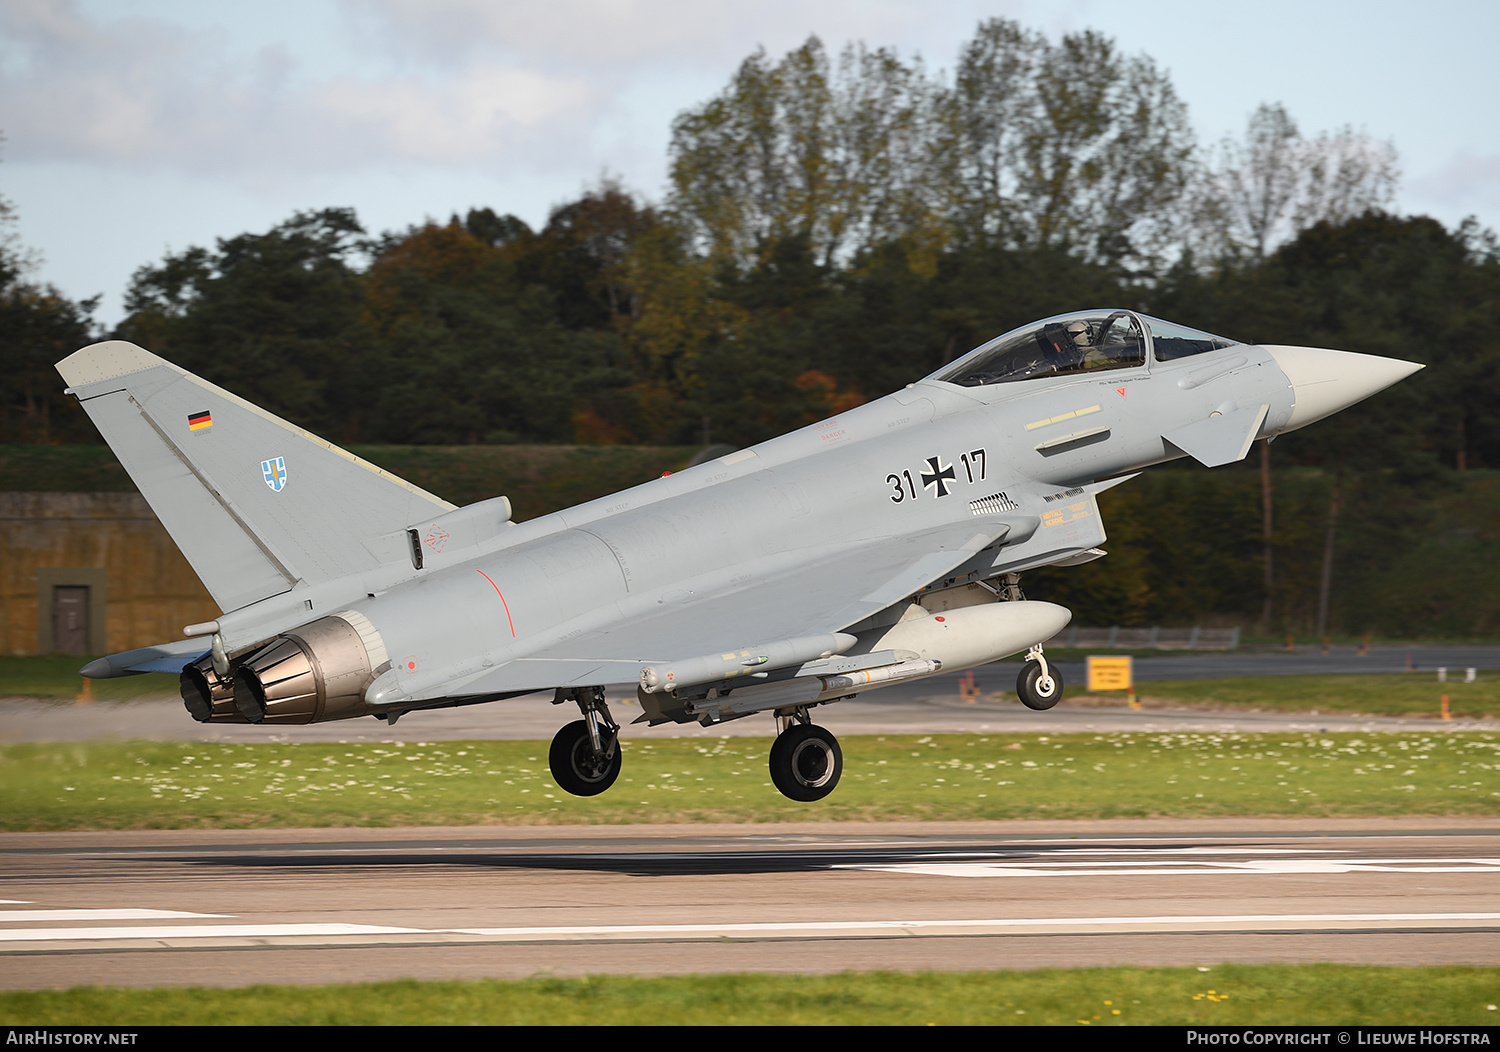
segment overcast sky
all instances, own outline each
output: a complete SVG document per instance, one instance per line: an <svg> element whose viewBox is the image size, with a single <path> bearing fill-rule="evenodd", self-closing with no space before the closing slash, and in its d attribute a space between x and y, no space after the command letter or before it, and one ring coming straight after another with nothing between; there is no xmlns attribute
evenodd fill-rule
<svg viewBox="0 0 1500 1052"><path fill-rule="evenodd" d="M1205 145L1241 130L1260 102L1282 101L1307 135L1348 125L1396 145L1404 171L1399 207L1453 224L1468 214L1500 228L1500 65L1490 55L1500 31L1500 2L1473 0L1412 2L1285 0L1217 4L1209 0L297 0L207 3L176 0L0 0L0 193L17 207L21 238L45 257L38 275L74 297L104 294L99 318L113 324L130 272L172 250L269 227L302 209L352 205L370 230L396 229L484 204L541 225L550 210L610 173L650 200L663 196L670 121L721 89L736 66L759 45L776 57L815 34L834 52L850 39L921 55L930 69L949 68L981 18L1009 17L1053 35L1093 27L1168 68Z"/></svg>

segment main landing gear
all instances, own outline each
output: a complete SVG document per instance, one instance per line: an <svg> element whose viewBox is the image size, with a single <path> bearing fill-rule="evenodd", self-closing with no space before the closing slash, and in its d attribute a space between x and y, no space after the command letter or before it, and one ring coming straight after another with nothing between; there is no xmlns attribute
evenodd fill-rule
<svg viewBox="0 0 1500 1052"><path fill-rule="evenodd" d="M577 703L584 718L564 726L553 739L549 754L551 772L559 787L575 796L597 796L614 784L621 770L621 755L618 742L619 726L612 718L605 703L603 687L558 688L553 704L560 704L570 700Z"/></svg>
<svg viewBox="0 0 1500 1052"><path fill-rule="evenodd" d="M786 797L799 802L812 802L826 797L837 785L842 772L842 753L835 736L824 728L811 724L806 707L799 707L787 715L777 712L779 732L772 746L769 761L770 774L774 785Z"/></svg>
<svg viewBox="0 0 1500 1052"><path fill-rule="evenodd" d="M1043 653L1041 644L1036 644L1026 653L1026 660L1017 679L1017 692L1022 703L1033 710L1047 710L1054 706L1062 696L1064 685L1060 672L1056 668L1049 665Z"/></svg>
<svg viewBox="0 0 1500 1052"><path fill-rule="evenodd" d="M612 718L605 703L603 687L558 688L553 703L575 702L584 717L563 727L552 740L549 755L551 773L558 786L570 794L587 797L601 794L613 785L621 772L618 724ZM777 711L778 734L770 750L769 765L772 782L783 795L798 802L811 802L823 799L836 788L842 773L842 752L834 735L824 728L812 724L805 705Z"/></svg>

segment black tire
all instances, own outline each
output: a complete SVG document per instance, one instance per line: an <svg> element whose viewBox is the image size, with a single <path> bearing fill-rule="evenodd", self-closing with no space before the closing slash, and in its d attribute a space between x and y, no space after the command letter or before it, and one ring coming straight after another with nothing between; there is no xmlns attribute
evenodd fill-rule
<svg viewBox="0 0 1500 1052"><path fill-rule="evenodd" d="M1052 708L1061 698L1064 688L1064 683L1060 673L1055 664L1048 664L1048 673L1051 680L1051 689L1047 691L1041 690L1038 685L1042 677L1040 663L1034 660L1025 663L1017 679L1017 692L1023 704L1032 709L1040 711Z"/></svg>
<svg viewBox="0 0 1500 1052"><path fill-rule="evenodd" d="M824 728L808 724L794 724L776 738L771 748L769 766L773 783L784 796L799 802L812 802L826 797L838 784L842 771L842 753L835 736Z"/></svg>
<svg viewBox="0 0 1500 1052"><path fill-rule="evenodd" d="M606 746L606 757L595 759L586 721L578 720L563 727L555 736L550 746L549 761L552 775L560 788L573 795L586 797L600 794L612 786L618 777L621 769L621 753L617 742L607 728L600 726L601 742Z"/></svg>

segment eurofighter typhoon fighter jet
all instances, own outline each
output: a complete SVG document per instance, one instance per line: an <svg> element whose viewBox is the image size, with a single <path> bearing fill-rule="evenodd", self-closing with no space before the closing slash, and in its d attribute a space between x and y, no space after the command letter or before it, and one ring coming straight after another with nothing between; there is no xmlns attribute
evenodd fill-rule
<svg viewBox="0 0 1500 1052"><path fill-rule="evenodd" d="M1211 467L1244 459L1253 441L1300 428L1372 395L1422 367L1410 362L1325 349L1247 345L1123 310L1094 310L1052 318L1001 335L902 391L767 442L559 513L515 524L505 496L458 508L125 341L97 343L66 357L57 368L223 612L215 621L185 627L186 639L98 659L82 670L89 678L178 671L187 709L197 721L292 725L373 715L390 723L416 710L494 701L545 690L582 713L553 739L550 770L561 788L584 797L606 791L621 772L618 726L606 704L604 684L633 683L646 722L713 724L767 711L777 719L769 766L776 788L795 801L821 800L838 784L843 758L835 736L811 721L812 710L863 691L1028 652L1016 688L1032 709L1052 707L1064 686L1040 646L1070 621L1068 609L1022 598L1018 575L1034 567L1078 565L1106 554L1096 494L1147 466L1187 456Z"/></svg>

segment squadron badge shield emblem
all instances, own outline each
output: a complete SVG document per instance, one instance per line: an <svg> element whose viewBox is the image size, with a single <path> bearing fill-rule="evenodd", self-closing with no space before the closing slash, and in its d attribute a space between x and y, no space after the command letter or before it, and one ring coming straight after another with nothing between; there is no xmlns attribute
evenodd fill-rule
<svg viewBox="0 0 1500 1052"><path fill-rule="evenodd" d="M286 484L287 476L283 457L274 457L276 458L260 462L266 484L275 492L280 492Z"/></svg>

